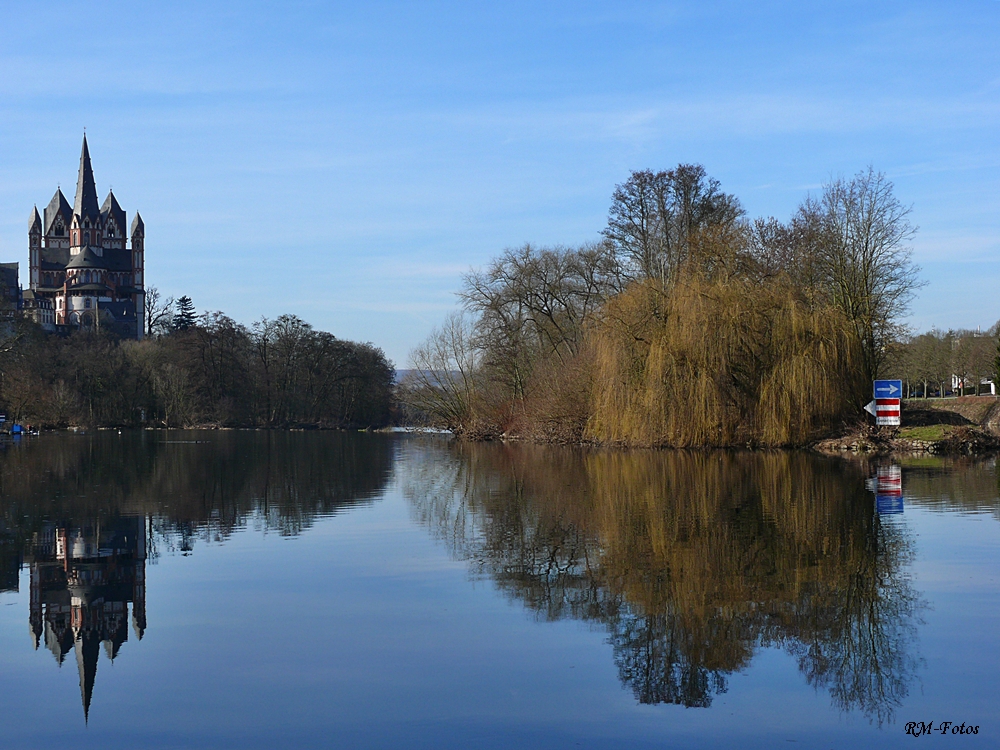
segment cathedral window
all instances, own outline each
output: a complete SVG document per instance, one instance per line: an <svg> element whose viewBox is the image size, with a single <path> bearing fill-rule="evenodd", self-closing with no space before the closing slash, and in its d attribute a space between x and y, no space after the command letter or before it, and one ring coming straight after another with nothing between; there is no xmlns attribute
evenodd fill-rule
<svg viewBox="0 0 1000 750"><path fill-rule="evenodd" d="M90 308L92 303L90 297L86 298L84 304L85 308L89 309Z"/></svg>

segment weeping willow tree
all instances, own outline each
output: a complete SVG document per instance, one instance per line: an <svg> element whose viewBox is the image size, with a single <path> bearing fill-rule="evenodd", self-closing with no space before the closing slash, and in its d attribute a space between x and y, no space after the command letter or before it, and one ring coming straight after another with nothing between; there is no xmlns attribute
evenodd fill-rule
<svg viewBox="0 0 1000 750"><path fill-rule="evenodd" d="M811 303L784 277L763 280L732 275L713 279L691 271L666 289L654 282L641 283L611 300L592 331L593 383L592 409L586 430L587 437L599 442L654 446L715 446L752 444L776 446L802 443L841 417L854 402L859 389L858 381L860 346L847 321L836 308Z"/></svg>
<svg viewBox="0 0 1000 750"><path fill-rule="evenodd" d="M825 185L822 200L807 199L791 222L747 218L736 196L727 195L700 165L681 165L672 171L635 173L616 189L602 243L574 249L525 247L507 251L484 271L467 275L461 297L473 323L467 341L477 355L472 395L464 400L441 385L444 365L428 365L419 348L413 368L431 373L433 403L426 399L417 407L435 423L468 435L647 446L784 446L804 444L836 424L860 414L872 379L883 367L918 279L906 244L913 231L907 222L908 210L894 198L891 183L873 170Z"/></svg>

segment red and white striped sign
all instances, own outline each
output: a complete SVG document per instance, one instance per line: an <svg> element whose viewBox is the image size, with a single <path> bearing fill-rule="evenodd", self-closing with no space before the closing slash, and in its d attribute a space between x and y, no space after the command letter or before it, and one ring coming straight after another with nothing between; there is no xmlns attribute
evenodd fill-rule
<svg viewBox="0 0 1000 750"><path fill-rule="evenodd" d="M900 398L875 398L875 408L876 424L879 426L898 426L901 424L900 419Z"/></svg>
<svg viewBox="0 0 1000 750"><path fill-rule="evenodd" d="M901 467L894 465L892 466L879 467L877 470L877 494L881 495L896 496L902 496L901 483Z"/></svg>

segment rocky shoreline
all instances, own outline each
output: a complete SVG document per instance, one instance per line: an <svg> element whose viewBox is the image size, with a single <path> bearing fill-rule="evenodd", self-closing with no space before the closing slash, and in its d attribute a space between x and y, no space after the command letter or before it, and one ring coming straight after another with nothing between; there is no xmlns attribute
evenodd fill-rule
<svg viewBox="0 0 1000 750"><path fill-rule="evenodd" d="M923 401L919 399L904 403L901 428L878 428L868 424L846 425L838 434L818 441L810 446L814 450L827 454L865 454L869 455L904 454L955 456L988 454L1000 452L1000 403L995 396L968 396L959 398Z"/></svg>
<svg viewBox="0 0 1000 750"><path fill-rule="evenodd" d="M884 454L897 453L943 455L978 455L1000 452L1000 436L971 427L957 429L941 440L925 440L900 437L896 431L879 434L874 431L859 431L821 440L809 447L819 452L829 454L855 453L860 454Z"/></svg>

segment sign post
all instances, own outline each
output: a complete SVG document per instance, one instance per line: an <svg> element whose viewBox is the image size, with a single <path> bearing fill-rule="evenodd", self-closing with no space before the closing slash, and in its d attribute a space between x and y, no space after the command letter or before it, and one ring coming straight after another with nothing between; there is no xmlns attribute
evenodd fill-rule
<svg viewBox="0 0 1000 750"><path fill-rule="evenodd" d="M902 380L875 380L873 386L874 401L869 407L874 406L874 414L877 426L900 426L901 422L900 414L901 410ZM873 411L866 406L867 411Z"/></svg>

